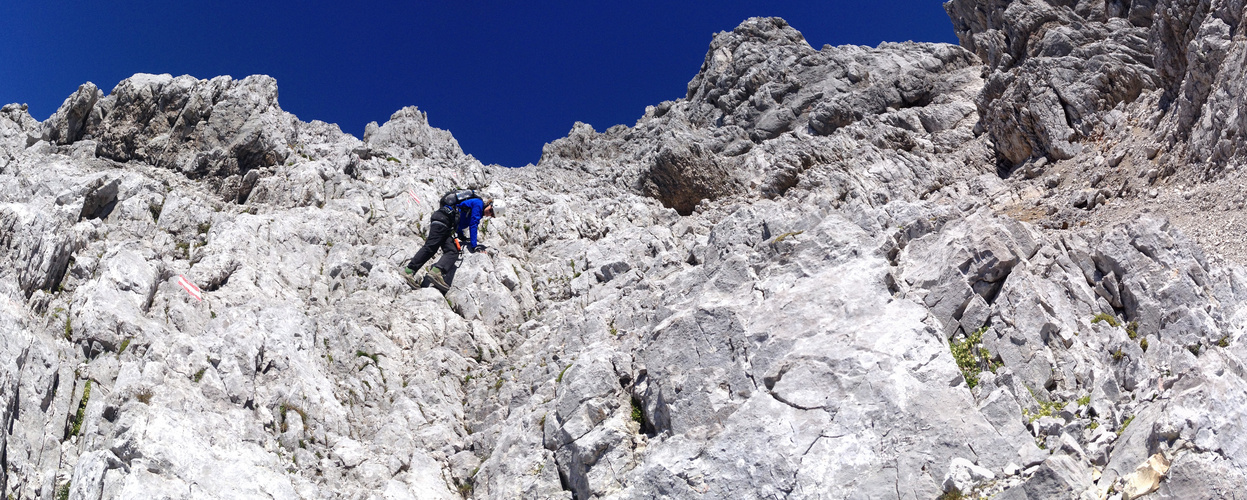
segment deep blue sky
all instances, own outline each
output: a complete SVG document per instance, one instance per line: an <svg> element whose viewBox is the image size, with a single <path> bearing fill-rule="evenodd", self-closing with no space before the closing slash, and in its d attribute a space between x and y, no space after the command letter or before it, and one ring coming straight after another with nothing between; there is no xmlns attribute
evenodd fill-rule
<svg viewBox="0 0 1247 500"><path fill-rule="evenodd" d="M543 143L565 136L575 121L587 122L600 131L617 124L633 125L648 105L684 97L686 85L698 71L713 33L730 30L750 16L780 16L803 33L813 47L845 44L876 45L883 41L957 41L939 0L882 1L830 0L794 2L733 0L592 2L485 2L472 0L356 2L231 0L204 2L140 0L84 1L0 0L0 103L28 103L33 117L44 121L82 82L91 81L106 91L136 72L198 76L269 74L278 80L281 107L305 121L323 120L361 138L368 121L384 122L402 106L415 105L427 112L432 125L452 132L466 151L486 163L520 166L538 160Z"/></svg>

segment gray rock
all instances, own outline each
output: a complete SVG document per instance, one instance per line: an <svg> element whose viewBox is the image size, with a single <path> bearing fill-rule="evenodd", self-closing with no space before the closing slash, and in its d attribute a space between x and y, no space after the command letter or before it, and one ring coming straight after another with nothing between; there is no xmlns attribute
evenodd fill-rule
<svg viewBox="0 0 1247 500"><path fill-rule="evenodd" d="M1055 455L1045 461L1033 475L1021 485L1006 491L1005 498L1027 498L1031 499L1054 498L1079 498L1093 486L1090 469L1083 466L1074 459L1065 455Z"/></svg>
<svg viewBox="0 0 1247 500"><path fill-rule="evenodd" d="M135 75L104 96L87 84L44 124L13 104L0 109L0 390L5 493L18 498L163 496L253 497L518 498L933 498L953 488L1010 498L1070 498L1099 493L1159 451L1175 455L1157 497L1232 497L1247 465L1239 431L1247 386L1240 330L1247 272L1212 258L1165 220L1128 213L1105 225L1131 182L1170 182L1188 151L1237 151L1231 131L1234 47L1222 44L1238 18L1166 3L951 2L948 6L965 47L913 43L815 49L781 19L755 18L715 37L686 97L649 107L635 124L598 131L584 123L544 148L541 163L517 170L481 165L413 106L355 139L329 123L303 123L279 109L273 80ZM478 236L496 252L464 255L447 294L409 287L396 272L426 233L431 199L468 185L511 205ZM1080 192L1092 224L1059 230L1018 215L1015 207L1042 209L1058 186ZM1044 169L1044 183L1007 175L1018 163ZM1189 138L1171 133L1178 122L1191 124Z"/></svg>
<svg viewBox="0 0 1247 500"><path fill-rule="evenodd" d="M995 480L995 474L988 470L978 466L963 458L958 457L951 460L943 485L945 491L969 492L983 482Z"/></svg>
<svg viewBox="0 0 1247 500"><path fill-rule="evenodd" d="M1100 116L1120 103L1132 103L1145 92L1161 87L1161 77L1150 63L1152 54L1148 41L1150 20L1141 11L1128 18L1110 16L1102 9L1074 9L1057 2L1020 2L994 1L982 6L968 1L953 0L945 5L961 43L983 60L992 73L977 102L985 130L992 135L997 151L1014 166L1032 157L1046 157L1056 160L1068 159L1082 151L1078 142L1103 122Z"/></svg>

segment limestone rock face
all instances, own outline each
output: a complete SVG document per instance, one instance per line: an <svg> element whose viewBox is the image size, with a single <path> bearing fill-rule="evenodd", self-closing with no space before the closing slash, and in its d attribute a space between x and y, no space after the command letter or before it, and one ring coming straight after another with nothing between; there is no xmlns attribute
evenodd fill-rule
<svg viewBox="0 0 1247 500"><path fill-rule="evenodd" d="M957 0L945 3L962 46L976 53L992 73L977 102L985 129L991 134L998 152L1009 165L1016 165L1034 156L1068 160L1080 151L1079 142L1092 134L1101 122L1101 113L1138 99L1143 92L1161 87L1161 79L1153 65L1154 56L1149 43L1149 28L1152 22L1146 1L1125 9L1115 4L1109 13L1104 3L993 0L987 3Z"/></svg>
<svg viewBox="0 0 1247 500"><path fill-rule="evenodd" d="M10 148L18 149L26 147L27 134L38 128L40 124L30 116L25 105L7 104L0 108L0 139L5 146L6 159L10 158L8 154Z"/></svg>
<svg viewBox="0 0 1247 500"><path fill-rule="evenodd" d="M963 46L977 54L991 73L977 101L985 130L991 135L1001 158L1010 169L1034 158L1061 160L1076 157L1087 140L1095 139L1117 125L1110 112L1142 99L1150 110L1139 114L1133 125L1145 129L1176 156L1167 162L1205 163L1199 174L1214 176L1243 153L1241 113L1244 46L1232 36L1242 27L1244 2L1233 0L1205 2L1163 1L1066 2L1039 0L979 2L954 0L944 3Z"/></svg>
<svg viewBox="0 0 1247 500"><path fill-rule="evenodd" d="M42 140L65 146L81 140L94 142L92 155L121 162L138 161L177 170L192 178L207 177L224 199L244 202L251 189L245 175L253 171L260 173L286 160L295 137L296 119L278 107L276 80L266 76L256 76L237 81L228 77L200 80L185 76L175 78L168 75L137 75L121 82L106 97L91 83L83 85L44 125Z"/></svg>
<svg viewBox="0 0 1247 500"><path fill-rule="evenodd" d="M366 127L364 142L370 147L382 150L389 148L396 148L424 158L432 158L448 160L454 160L464 156L457 142L449 132L430 127L426 113L420 111L413 106L397 111L383 126L377 126L374 121Z"/></svg>
<svg viewBox="0 0 1247 500"><path fill-rule="evenodd" d="M931 44L884 44L874 49L863 47L811 48L800 34L780 18L749 19L733 31L716 34L699 74L689 83L687 98L655 105L631 128L616 126L600 134L587 125L578 124L568 136L544 147L542 163L614 177L620 186L653 198L687 216L701 202L750 192L777 197L809 177L805 171L850 155L868 155L889 169L898 168L906 172L888 175L899 184L886 186L880 197L906 196L945 176L926 152L948 152L972 141L976 115L965 97L974 95L982 85L971 54L955 46ZM827 182L849 182L841 177Z"/></svg>
<svg viewBox="0 0 1247 500"><path fill-rule="evenodd" d="M0 403L0 491L12 498L872 498L936 498L947 493L1002 498L1107 498L1112 491L1159 498L1235 498L1245 481L1247 274L1239 260L1187 233L1219 222L1172 212L1171 198L1195 203L1238 187L1235 171L1181 163L1219 124L1201 125L1211 111L1228 125L1239 102L1210 89L1189 134L1171 134L1197 81L1232 83L1232 66L1168 58L1176 46L1201 48L1237 25L1229 5L1152 2L953 2L946 4L965 47L911 43L813 49L784 20L757 17L716 36L685 97L648 108L635 125L598 130L583 122L544 149L540 164L514 169L482 165L413 106L356 138L327 123L301 121L279 109L273 80L135 75L107 94L86 83L47 122L37 122L16 104L0 108ZM480 226L480 239L495 251L463 255L448 293L410 288L398 271L420 245L441 193L467 186L509 203L507 214ZM1229 219L1242 210L1230 193L1219 212ZM1213 141L1236 159L1236 134Z"/></svg>

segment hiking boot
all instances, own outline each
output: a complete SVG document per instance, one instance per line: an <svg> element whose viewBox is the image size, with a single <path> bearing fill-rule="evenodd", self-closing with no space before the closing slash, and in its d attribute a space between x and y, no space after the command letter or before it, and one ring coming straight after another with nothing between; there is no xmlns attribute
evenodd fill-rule
<svg viewBox="0 0 1247 500"><path fill-rule="evenodd" d="M436 267L431 267L428 273L428 276L434 286L444 293L449 290L450 287L444 279L442 270Z"/></svg>
<svg viewBox="0 0 1247 500"><path fill-rule="evenodd" d="M421 284L415 277L415 271L409 268L405 267L400 271L400 274L403 278L406 283L413 289L417 289L421 288Z"/></svg>

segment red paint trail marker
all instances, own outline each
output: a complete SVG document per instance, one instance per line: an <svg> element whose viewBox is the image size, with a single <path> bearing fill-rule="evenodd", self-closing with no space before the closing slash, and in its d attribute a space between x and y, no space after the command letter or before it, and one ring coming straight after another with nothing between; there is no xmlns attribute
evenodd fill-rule
<svg viewBox="0 0 1247 500"><path fill-rule="evenodd" d="M200 289L188 279L181 275L179 275L178 284L182 286L190 295L201 301L203 300L202 293Z"/></svg>
<svg viewBox="0 0 1247 500"><path fill-rule="evenodd" d="M409 189L407 193L408 193L411 198L418 204L422 204L415 194L413 190Z"/></svg>

